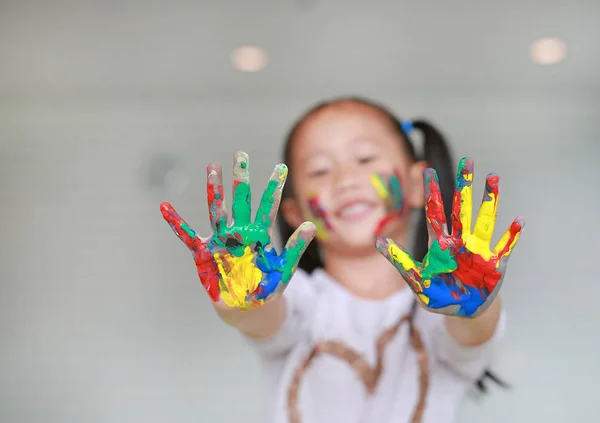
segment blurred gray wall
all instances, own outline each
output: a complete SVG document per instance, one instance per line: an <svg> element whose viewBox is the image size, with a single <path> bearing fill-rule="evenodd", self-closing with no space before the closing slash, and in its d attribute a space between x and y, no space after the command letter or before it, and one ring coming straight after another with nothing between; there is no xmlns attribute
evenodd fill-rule
<svg viewBox="0 0 600 423"><path fill-rule="evenodd" d="M277 1L221 2L62 2L2 1L0 5L0 417L2 423L156 422L261 422L262 393L256 359L240 338L217 319L198 281L190 254L159 215L158 204L168 199L198 232L208 234L203 168L213 160L229 168L236 148L250 152L256 203L274 164L279 160L283 136L293 119L316 100L337 94L363 94L385 103L402 117L427 116L450 137L456 158L469 154L476 162L476 196L480 197L486 172L495 171L503 178L497 237L519 213L527 218L527 227L511 261L503 292L509 315L508 341L494 368L514 386L508 393L496 389L484 402L465 401L459 422L568 422L593 419L600 367L597 352L600 346L597 269L600 137L600 57L597 46L600 3L581 0L569 3L547 2L544 10L529 2L405 2ZM527 61L528 43L543 35L564 36L570 49L567 62L553 67L537 67ZM245 43L256 43L270 52L270 65L259 74L237 74L228 62L232 48ZM179 159L179 172L190 181L178 191L149 186L147 174L152 161L167 155Z"/></svg>

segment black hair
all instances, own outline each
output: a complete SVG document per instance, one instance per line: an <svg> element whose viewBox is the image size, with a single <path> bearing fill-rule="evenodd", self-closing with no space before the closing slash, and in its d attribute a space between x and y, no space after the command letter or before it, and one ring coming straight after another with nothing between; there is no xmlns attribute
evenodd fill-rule
<svg viewBox="0 0 600 423"><path fill-rule="evenodd" d="M418 131L422 135L423 141L422 155L418 154L406 131L402 121L381 105L360 97L343 97L319 103L312 107L299 118L289 131L285 140L283 162L287 164L291 163L292 144L302 126L312 116L329 106L349 102L367 106L380 112L389 122L400 137L403 147L412 160L416 161L423 160L437 172L447 222L450 222L453 198L455 187L455 170L453 166L454 162L446 141L443 135L432 124L425 120L414 120L408 123L412 129ZM428 231L424 207L420 214L414 241L412 255L417 261L422 261L428 250ZM299 262L298 267L308 273L312 273L316 268L324 268L319 249L318 243L315 239L309 245ZM503 387L508 386L487 369L482 376L476 383L476 387L480 393L486 393L485 379L490 379ZM279 218L278 227L282 242L286 241L293 233L295 229L288 224L285 219ZM293 184L290 171L283 191L282 199L293 197Z"/></svg>

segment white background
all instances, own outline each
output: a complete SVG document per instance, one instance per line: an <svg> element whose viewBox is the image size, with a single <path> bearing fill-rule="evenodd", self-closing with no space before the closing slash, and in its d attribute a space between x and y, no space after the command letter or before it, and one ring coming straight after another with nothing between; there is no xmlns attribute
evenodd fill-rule
<svg viewBox="0 0 600 423"><path fill-rule="evenodd" d="M519 214L526 216L527 228L511 260L503 291L509 315L508 342L494 368L515 387L508 394L495 389L484 402L465 401L458 422L559 422L592 421L597 411L599 320L598 245L600 102L599 1L538 1L415 1L295 0L166 2L2 1L0 5L0 419L3 423L260 422L262 394L256 359L237 334L217 319L198 281L190 254L160 217L158 203L168 199L200 233L208 234L203 169L211 161L220 161L227 170L236 149L249 151L257 201L275 162L279 161L283 137L292 120L313 103L327 96L362 94L387 104L402 118L426 116L441 127L451 141L457 159L466 154L475 159L476 197L481 193L486 172L495 171L503 177L498 234ZM541 36L562 36L569 48L566 62L550 67L535 66L528 58L529 43ZM177 157L185 184L179 192L148 185L147 174L152 161L163 156ZM238 44L257 43L270 54L269 66L259 74L242 74L232 68L229 55Z"/></svg>

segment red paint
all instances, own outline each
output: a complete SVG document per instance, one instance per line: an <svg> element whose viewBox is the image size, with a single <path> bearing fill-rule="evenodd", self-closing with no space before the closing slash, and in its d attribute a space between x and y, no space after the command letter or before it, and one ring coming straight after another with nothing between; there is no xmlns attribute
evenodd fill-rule
<svg viewBox="0 0 600 423"><path fill-rule="evenodd" d="M207 244L198 237L192 237L182 226L188 226L185 222L168 203L163 203L160 208L164 218L171 226L178 236L193 253L199 277L209 296L213 302L218 302L220 297L219 282L219 270L212 254L208 249Z"/></svg>
<svg viewBox="0 0 600 423"><path fill-rule="evenodd" d="M508 252L513 244L514 244L516 236L519 234L522 229L522 227L520 223L515 221L511 224L510 231L510 236L508 241L504 248L497 254L500 259L504 257Z"/></svg>
<svg viewBox="0 0 600 423"><path fill-rule="evenodd" d="M461 296L458 292L451 291L450 294L455 300L460 300Z"/></svg>
<svg viewBox="0 0 600 423"><path fill-rule="evenodd" d="M422 278L421 274L413 269L411 269L407 274L408 277L404 279L411 285L412 290L417 293L423 293L422 284Z"/></svg>
<svg viewBox="0 0 600 423"><path fill-rule="evenodd" d="M487 178L488 185L488 191L494 194L494 201L497 201L499 193L499 181L500 179L498 175L492 175Z"/></svg>
<svg viewBox="0 0 600 423"><path fill-rule="evenodd" d="M385 228L392 221L400 218L402 214L401 212L396 212L398 213L391 213L382 218L377 227L375 231L375 236L379 236L382 235Z"/></svg>
<svg viewBox="0 0 600 423"><path fill-rule="evenodd" d="M496 269L497 259L494 258L488 262L484 260L482 256L469 252L464 249L455 255L455 259L459 267L453 272L453 276L459 280L464 284L480 290L485 289L488 293L492 292L503 275Z"/></svg>
<svg viewBox="0 0 600 423"><path fill-rule="evenodd" d="M427 197L426 210L427 217L436 235L440 240L444 235L444 227L446 224L446 220L442 198L442 196L438 185L432 177L429 182L431 194Z"/></svg>
<svg viewBox="0 0 600 423"><path fill-rule="evenodd" d="M462 223L460 218L461 210L461 192L457 189L454 193L452 209L451 215L452 229L452 236L460 237L463 231ZM471 228L467 228L467 230L471 231Z"/></svg>
<svg viewBox="0 0 600 423"><path fill-rule="evenodd" d="M328 220L327 215L325 209L321 206L317 195L308 198L309 208L310 206L311 213L315 218L320 220L324 223L326 230L333 230Z"/></svg>
<svg viewBox="0 0 600 423"><path fill-rule="evenodd" d="M222 216L215 211L222 211L223 209L224 195L223 186L209 183L207 185L207 196L209 211L209 217L212 225L216 225ZM215 191L215 185L218 188Z"/></svg>

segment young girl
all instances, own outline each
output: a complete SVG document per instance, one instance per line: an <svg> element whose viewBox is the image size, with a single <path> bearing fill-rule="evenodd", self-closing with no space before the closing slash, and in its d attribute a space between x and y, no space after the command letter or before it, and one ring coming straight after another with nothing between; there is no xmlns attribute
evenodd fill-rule
<svg viewBox="0 0 600 423"><path fill-rule="evenodd" d="M519 216L495 246L490 246L496 216L499 181L497 175L488 174L483 202L472 226L472 194L473 162L463 158L454 179L447 147L440 133L426 122L400 122L387 110L366 100L350 98L320 104L301 117L288 135L283 161L291 166L277 165L265 191L254 221L251 217L248 156L242 152L235 153L232 219L227 218L220 165L207 166L209 211L213 235L200 239L167 202L160 205L164 217L194 255L200 278L222 319L248 337L259 352L267 380L268 421L280 423L350 423L451 422L462 396L484 373L503 333L504 319L498 294L506 268L506 263L525 223ZM280 231L287 246L278 254L271 244L276 214L281 205ZM408 135L415 129L424 134L424 158L419 160ZM398 246L409 246L413 225L410 211L424 209L416 226L412 257Z"/></svg>

